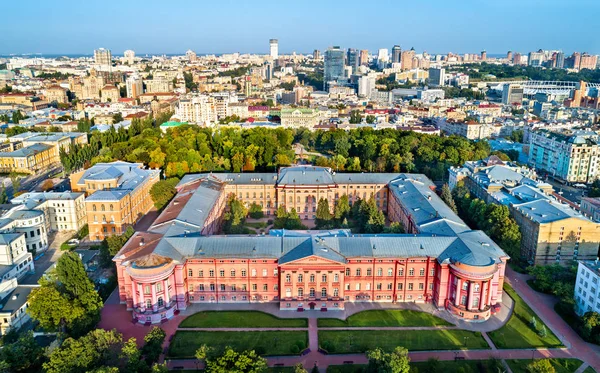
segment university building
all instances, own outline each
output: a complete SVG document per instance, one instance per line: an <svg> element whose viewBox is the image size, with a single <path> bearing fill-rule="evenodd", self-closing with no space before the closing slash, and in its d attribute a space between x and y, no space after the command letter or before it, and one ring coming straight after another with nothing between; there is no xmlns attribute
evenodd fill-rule
<svg viewBox="0 0 600 373"><path fill-rule="evenodd" d="M146 232L137 232L114 258L117 268L120 299L133 314L133 319L143 323L158 323L193 303L277 303L282 310L294 311L344 309L346 302L427 302L467 320L486 320L501 301L507 255L481 231L472 231L436 194L434 184L422 174L336 174L326 167L283 167L278 174L211 174L185 176L177 187L178 193ZM246 203L260 201L267 212L282 206L296 209L309 218L313 218L312 204L325 197L334 205L343 194L352 195L351 201L378 197L379 207L388 213L389 220L402 222L408 234L352 234L349 230L317 231L271 231L268 236L218 235L227 199L234 194Z"/></svg>

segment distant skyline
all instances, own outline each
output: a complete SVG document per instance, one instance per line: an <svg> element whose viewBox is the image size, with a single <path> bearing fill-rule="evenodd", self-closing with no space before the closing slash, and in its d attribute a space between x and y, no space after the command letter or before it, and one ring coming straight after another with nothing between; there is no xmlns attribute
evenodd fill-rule
<svg viewBox="0 0 600 373"><path fill-rule="evenodd" d="M600 12L600 0L582 0L576 3L559 0L540 2L529 0L484 1L478 0L445 1L437 0L405 2L377 0L368 2L354 0L340 1L305 0L301 2L224 0L213 2L178 0L167 2L155 0L136 1L96 0L84 1L58 0L37 2L29 7L14 1L3 4L3 13L8 15L1 25L0 55L31 53L54 54L92 54L94 49L104 47L119 55L129 48L140 54L183 54L189 48L200 54L245 53L268 54L269 38L279 39L279 53L308 53L315 49L323 50L332 45L373 51L399 44L404 49L414 48L419 52L426 51L432 54L459 53L477 53L485 49L490 54L501 54L511 50L523 53L539 49L562 50L569 55L574 51L600 54L600 42L592 32Z"/></svg>

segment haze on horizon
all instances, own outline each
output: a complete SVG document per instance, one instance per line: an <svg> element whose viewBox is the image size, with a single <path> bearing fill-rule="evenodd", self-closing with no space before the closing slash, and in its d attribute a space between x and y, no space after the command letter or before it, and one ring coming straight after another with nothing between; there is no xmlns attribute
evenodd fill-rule
<svg viewBox="0 0 600 373"><path fill-rule="evenodd" d="M600 53L600 43L592 32L600 13L600 0L582 0L576 3L556 0L539 1L527 0L483 1L479 0L446 1L442 0L418 1L322 1L308 0L296 2L225 0L214 2L179 0L168 2L154 0L138 1L94 0L88 1L59 0L39 2L28 7L19 2L3 3L4 14L8 15L0 26L0 54L42 53L47 54L91 54L95 48L104 47L118 54L129 48L139 53L183 53L188 49L201 53L267 53L269 38L279 38L280 53L307 53L333 45L374 51L400 44L403 49L414 47L419 52L425 50L431 53L476 53L485 49L489 54L504 53L509 50L524 52L541 49Z"/></svg>

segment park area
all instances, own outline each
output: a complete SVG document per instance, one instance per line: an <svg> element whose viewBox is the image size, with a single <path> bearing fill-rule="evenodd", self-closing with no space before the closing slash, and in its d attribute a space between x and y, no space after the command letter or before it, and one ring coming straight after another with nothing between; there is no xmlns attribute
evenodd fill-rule
<svg viewBox="0 0 600 373"><path fill-rule="evenodd" d="M182 321L179 326L181 328L297 328L306 328L308 323L307 318L295 318L285 319L279 318L270 314L258 311L203 311L190 316Z"/></svg>
<svg viewBox="0 0 600 373"><path fill-rule="evenodd" d="M562 347L562 343L537 315L509 285L504 283L504 291L514 300L514 310L509 320L504 326L497 330L487 333L498 349L545 348L555 348Z"/></svg>
<svg viewBox="0 0 600 373"><path fill-rule="evenodd" d="M308 335L307 331L235 331L230 332L216 331L177 331L170 345L168 353L169 358L193 358L197 349L204 344L218 350L222 350L228 346L232 347L235 351L254 350L259 354L264 355L274 356L283 355L297 355L308 346Z"/></svg>
<svg viewBox="0 0 600 373"><path fill-rule="evenodd" d="M425 312L410 310L370 310L360 312L350 316L345 320L329 318L322 318L318 319L318 327L328 327L420 327L443 326L453 326L449 322Z"/></svg>
<svg viewBox="0 0 600 373"><path fill-rule="evenodd" d="M400 331L380 330L319 330L318 335L320 348L330 353L336 354L351 353L362 353L378 347L388 352L399 346L403 346L410 351L439 350L482 349L486 349L490 347L479 332L475 332L453 329L442 329L440 330L404 330Z"/></svg>

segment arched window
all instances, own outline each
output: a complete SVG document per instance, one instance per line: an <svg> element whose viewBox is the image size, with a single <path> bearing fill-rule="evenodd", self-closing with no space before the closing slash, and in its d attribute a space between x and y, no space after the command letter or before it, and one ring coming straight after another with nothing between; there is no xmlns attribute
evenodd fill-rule
<svg viewBox="0 0 600 373"><path fill-rule="evenodd" d="M334 288L334 289L333 293L334 297L338 297L339 295L339 290L338 288Z"/></svg>
<svg viewBox="0 0 600 373"><path fill-rule="evenodd" d="M303 297L303 288L298 288L298 297Z"/></svg>
<svg viewBox="0 0 600 373"><path fill-rule="evenodd" d="M164 305L164 301L162 297L158 297L158 307L163 307Z"/></svg>
<svg viewBox="0 0 600 373"><path fill-rule="evenodd" d="M152 303L150 299L147 299L146 302L146 308L150 309L151 307L152 309Z"/></svg>
<svg viewBox="0 0 600 373"><path fill-rule="evenodd" d="M256 270L257 269L253 269L251 270L251 274L254 278L255 277L257 273Z"/></svg>
<svg viewBox="0 0 600 373"><path fill-rule="evenodd" d="M286 274L286 277L285 278L287 283L291 282L291 276L290 274Z"/></svg>
<svg viewBox="0 0 600 373"><path fill-rule="evenodd" d="M291 290L290 288L286 288L286 297L291 297Z"/></svg>
<svg viewBox="0 0 600 373"><path fill-rule="evenodd" d="M321 295L322 299L323 298L327 297L327 290L326 288L322 288Z"/></svg>
<svg viewBox="0 0 600 373"><path fill-rule="evenodd" d="M300 274L298 276L298 282L301 283L303 282L303 276L304 275Z"/></svg>
<svg viewBox="0 0 600 373"><path fill-rule="evenodd" d="M236 272L233 268L230 273L231 273L231 277L235 277L236 273Z"/></svg>
<svg viewBox="0 0 600 373"><path fill-rule="evenodd" d="M358 268L356 270L356 276L361 276L361 270L362 269Z"/></svg>
<svg viewBox="0 0 600 373"><path fill-rule="evenodd" d="M309 282L315 282L315 275L313 274L311 274L309 278Z"/></svg>
<svg viewBox="0 0 600 373"><path fill-rule="evenodd" d="M113 211L113 206L111 203L109 206L110 211Z"/></svg>
<svg viewBox="0 0 600 373"><path fill-rule="evenodd" d="M334 274L334 282L339 282L339 276L338 274Z"/></svg>
<svg viewBox="0 0 600 373"><path fill-rule="evenodd" d="M377 271L377 276L382 276L382 268L378 268Z"/></svg>
<svg viewBox="0 0 600 373"><path fill-rule="evenodd" d="M327 282L327 276L328 275L324 274L322 276L322 282Z"/></svg>
<svg viewBox="0 0 600 373"><path fill-rule="evenodd" d="M315 290L314 288L310 288L309 292L309 296L311 297L315 297Z"/></svg>
<svg viewBox="0 0 600 373"><path fill-rule="evenodd" d="M105 207L102 203L101 207L101 211L105 211Z"/></svg>
<svg viewBox="0 0 600 373"><path fill-rule="evenodd" d="M104 214L102 217L102 222L106 223L106 217Z"/></svg>
<svg viewBox="0 0 600 373"><path fill-rule="evenodd" d="M393 270L394 269L390 268L389 267L387 275L389 276L393 276Z"/></svg>
<svg viewBox="0 0 600 373"><path fill-rule="evenodd" d="M372 271L371 268L367 268L366 274L368 275L366 276L370 276L372 275Z"/></svg>
<svg viewBox="0 0 600 373"><path fill-rule="evenodd" d="M225 271L222 269L219 271L220 277L224 277L225 275Z"/></svg>
<svg viewBox="0 0 600 373"><path fill-rule="evenodd" d="M92 205L92 208L94 212L98 210L97 209L96 205Z"/></svg>

